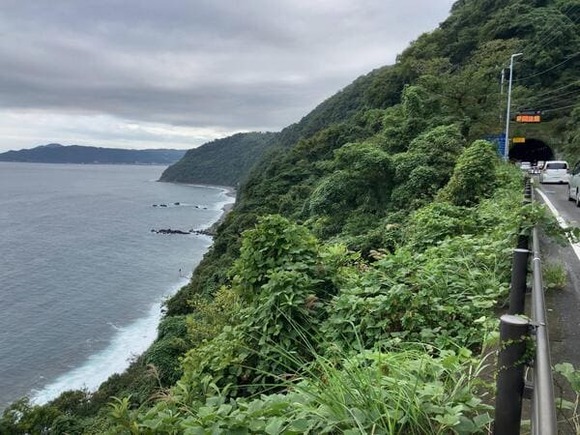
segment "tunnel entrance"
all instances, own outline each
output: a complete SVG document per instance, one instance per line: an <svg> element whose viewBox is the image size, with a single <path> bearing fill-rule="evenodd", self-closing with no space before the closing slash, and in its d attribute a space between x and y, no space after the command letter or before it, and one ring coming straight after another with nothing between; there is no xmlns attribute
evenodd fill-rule
<svg viewBox="0 0 580 435"><path fill-rule="evenodd" d="M524 143L516 143L511 145L509 152L510 160L523 161L529 162L533 165L537 164L538 161L546 161L554 159L554 152L546 143L540 140L526 138Z"/></svg>

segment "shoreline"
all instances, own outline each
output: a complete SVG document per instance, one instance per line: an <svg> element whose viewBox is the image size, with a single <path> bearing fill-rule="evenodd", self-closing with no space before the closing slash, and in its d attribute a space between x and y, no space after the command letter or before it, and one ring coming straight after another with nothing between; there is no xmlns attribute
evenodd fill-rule
<svg viewBox="0 0 580 435"><path fill-rule="evenodd" d="M221 208L222 213L215 222L210 225L210 226L199 231L199 233L209 236L213 238L217 233L217 229L225 220L228 214L231 212L235 205L237 200L237 191L235 187L231 186L217 185L194 183L183 183L171 181L170 182L166 181L157 180L157 182L167 183L197 187L214 188L222 190L222 191L226 197L233 198L233 201L224 203Z"/></svg>
<svg viewBox="0 0 580 435"><path fill-rule="evenodd" d="M217 234L217 230L220 225L224 222L227 216L233 209L236 203L237 197L235 189L231 188L225 193L225 195L234 198L233 202L227 203L223 205L221 209L222 213L217 220L204 231L207 234L213 237Z"/></svg>
<svg viewBox="0 0 580 435"><path fill-rule="evenodd" d="M158 327L163 317L162 306L164 301L155 301L146 316L138 319L120 329L118 334L114 335L109 346L97 353L90 355L86 361L75 368L61 375L52 381L39 388L34 388L26 394L34 405L44 405L57 397L65 391L71 389L86 389L92 392L97 391L106 380L115 373L123 375L130 366L126 364L129 359L143 354L154 344L158 337ZM232 198L231 202L221 202L221 213L215 222L202 232L213 239L217 228L225 219L228 213L233 209L236 199L236 190L232 187L226 186L204 185L195 184L196 187L208 187L220 189L228 200ZM125 355L121 362L117 361L118 350L126 348L127 337L131 337L131 342L140 341L140 346L133 348L129 355ZM189 283L197 265L188 276L184 277L178 285L173 286L169 294L173 296ZM110 366L116 366L105 379L99 379L103 362ZM207 249L211 247L213 240L211 240ZM87 372L91 374L87 380Z"/></svg>
<svg viewBox="0 0 580 435"><path fill-rule="evenodd" d="M168 229L151 229L151 232L165 234L194 234L212 237L216 236L218 227L223 223L230 211L231 212L235 205L237 196L236 191L233 187L208 185L177 183L173 184L181 184L191 186L193 187L216 188L220 189L225 196L229 198L233 198L233 201L224 202L226 201L217 202L222 205L220 209L221 213L215 221L207 226L197 230L191 229L189 231Z"/></svg>

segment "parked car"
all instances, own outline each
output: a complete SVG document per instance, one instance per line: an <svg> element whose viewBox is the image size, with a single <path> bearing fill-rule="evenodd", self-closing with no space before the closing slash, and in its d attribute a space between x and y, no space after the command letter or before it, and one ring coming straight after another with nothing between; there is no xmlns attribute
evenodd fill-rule
<svg viewBox="0 0 580 435"><path fill-rule="evenodd" d="M520 163L520 169L525 172L530 172L532 168L531 165L531 163L525 161Z"/></svg>
<svg viewBox="0 0 580 435"><path fill-rule="evenodd" d="M580 161L575 164L569 176L568 199L571 201L575 201L577 206L580 207Z"/></svg>
<svg viewBox="0 0 580 435"><path fill-rule="evenodd" d="M569 179L568 169L569 169L568 163L565 161L546 161L539 175L539 182L543 184L544 183L568 183Z"/></svg>

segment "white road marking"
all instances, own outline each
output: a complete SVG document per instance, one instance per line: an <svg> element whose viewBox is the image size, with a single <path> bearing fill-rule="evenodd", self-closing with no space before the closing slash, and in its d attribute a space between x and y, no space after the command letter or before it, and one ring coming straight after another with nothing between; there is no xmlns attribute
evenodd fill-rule
<svg viewBox="0 0 580 435"><path fill-rule="evenodd" d="M536 188L536 192L541 196L543 200L555 217L561 228L566 229L570 227L570 226L562 216L561 216L556 208L545 194L540 190ZM574 243L569 239L570 244L579 261L580 261L580 243Z"/></svg>

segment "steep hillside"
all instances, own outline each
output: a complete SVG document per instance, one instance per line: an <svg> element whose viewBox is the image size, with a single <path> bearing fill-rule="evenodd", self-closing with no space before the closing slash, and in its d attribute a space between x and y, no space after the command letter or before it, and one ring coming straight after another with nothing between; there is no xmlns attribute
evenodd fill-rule
<svg viewBox="0 0 580 435"><path fill-rule="evenodd" d="M160 181L235 186L246 179L251 169L267 155L273 155L282 148L289 148L303 138L308 138L317 132L334 124L346 121L363 109L377 104L386 107L397 102L404 83L400 78L394 85L390 93L377 95L378 91L375 87L376 79L392 67L383 67L358 78L354 82L320 104L298 122L287 127L278 133L239 133L226 138L213 141L188 151L182 159L170 167L162 174Z"/></svg>
<svg viewBox="0 0 580 435"><path fill-rule="evenodd" d="M473 377L484 363L486 344L497 328L497 316L509 286L509 256L520 224L529 225L539 215L522 204L522 179L520 171L498 159L494 145L479 139L502 132L506 93L500 94L500 77L512 54L522 52L514 69L513 107L545 109L547 121L535 126L513 125L518 134L540 138L562 155L580 149L578 94L580 6L573 0L459 0L441 27L416 39L393 65L375 70L335 95L297 123L278 134L278 147L257 163L240 187L236 205L219 228L214 243L188 284L167 302L157 341L124 375L111 377L94 395L76 391L40 409L23 402L14 406L20 421L4 417L0 429L26 423L64 428L75 433L324 433L488 433L492 416L483 399L493 399L493 389Z"/></svg>
<svg viewBox="0 0 580 435"><path fill-rule="evenodd" d="M531 2L500 0L482 1L459 1L454 5L451 16L437 29L420 37L399 57L396 65L379 68L361 77L322 103L298 122L289 126L270 138L272 147L276 145L287 148L334 124L347 121L362 111L373 108L388 108L398 103L404 85L420 81L425 91L438 98L463 118L463 128L469 128L473 120L478 123L471 132L466 132L470 138L482 137L501 133L506 99L499 99L499 81L502 68L507 68L511 53L522 52L524 56L517 60L514 72L513 112L530 110L543 111L544 123L540 126L528 126L514 125L513 132L519 136L532 135L550 143L559 149L562 156L573 158L580 150L577 126L580 115L573 111L580 89L576 74L580 64L577 24L580 19L579 7L566 1L539 1ZM206 157L206 150L168 172L168 180L186 182L196 173L196 182L214 184L221 176L214 172L215 155L221 155L218 159L226 168L235 167L236 154L225 151L219 140L211 143L217 149ZM269 147L259 147L252 154L251 164L243 164L244 171L249 170ZM244 172L230 179L230 183L242 181ZM239 135L224 139L233 144L240 139ZM459 66L463 68L462 74L456 74ZM244 156L243 163L250 161Z"/></svg>
<svg viewBox="0 0 580 435"><path fill-rule="evenodd" d="M49 144L29 149L25 149L17 151L10 151L0 154L0 161L46 163L64 163L87 164L147 164L168 165L177 161L185 154L185 150L159 149L138 150L105 148L75 145L65 146L58 144Z"/></svg>
<svg viewBox="0 0 580 435"><path fill-rule="evenodd" d="M236 186L243 179L258 160L269 150L276 146L276 133L240 133L223 139L219 139L190 150L177 162L165 170L161 176L160 181L207 184L213 185Z"/></svg>

